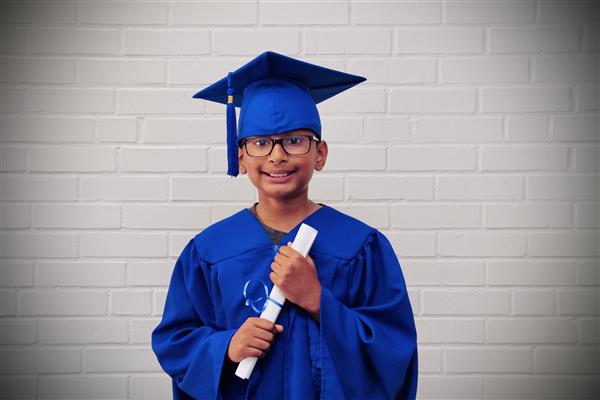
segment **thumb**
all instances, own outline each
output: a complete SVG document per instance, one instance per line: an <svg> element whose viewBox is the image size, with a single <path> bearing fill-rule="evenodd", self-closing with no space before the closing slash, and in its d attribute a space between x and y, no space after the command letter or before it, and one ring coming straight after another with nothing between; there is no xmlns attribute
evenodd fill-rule
<svg viewBox="0 0 600 400"><path fill-rule="evenodd" d="M282 325L276 324L275 325L276 329L278 333L284 332L283 331L284 329Z"/></svg>

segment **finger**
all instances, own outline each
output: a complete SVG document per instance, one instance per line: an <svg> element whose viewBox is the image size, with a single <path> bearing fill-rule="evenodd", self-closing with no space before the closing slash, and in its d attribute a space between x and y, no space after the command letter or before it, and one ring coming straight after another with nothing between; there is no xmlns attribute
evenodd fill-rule
<svg viewBox="0 0 600 400"><path fill-rule="evenodd" d="M253 331L253 335L254 337L265 341L270 342L272 341L274 337L274 333L270 330L256 329L257 330Z"/></svg>
<svg viewBox="0 0 600 400"><path fill-rule="evenodd" d="M269 331L271 330L274 324L274 323L264 318L257 317L254 325L264 330Z"/></svg>
<svg viewBox="0 0 600 400"><path fill-rule="evenodd" d="M252 347L260 350L265 351L269 349L271 343L268 341L263 340L258 338L255 338L249 342L247 346Z"/></svg>
<svg viewBox="0 0 600 400"><path fill-rule="evenodd" d="M275 272L271 272L270 274L269 272L269 277L273 284L279 287L281 282L279 277Z"/></svg>

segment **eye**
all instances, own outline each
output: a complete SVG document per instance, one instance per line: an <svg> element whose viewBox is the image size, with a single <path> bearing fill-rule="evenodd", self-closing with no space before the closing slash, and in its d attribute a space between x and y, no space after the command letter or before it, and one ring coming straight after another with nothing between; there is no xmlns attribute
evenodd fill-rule
<svg viewBox="0 0 600 400"><path fill-rule="evenodd" d="M266 147L269 142L269 140L263 139L258 139L251 141L250 144L256 147Z"/></svg>
<svg viewBox="0 0 600 400"><path fill-rule="evenodd" d="M291 136L285 139L286 141L287 142L292 145L298 145L303 143L306 139L304 136Z"/></svg>

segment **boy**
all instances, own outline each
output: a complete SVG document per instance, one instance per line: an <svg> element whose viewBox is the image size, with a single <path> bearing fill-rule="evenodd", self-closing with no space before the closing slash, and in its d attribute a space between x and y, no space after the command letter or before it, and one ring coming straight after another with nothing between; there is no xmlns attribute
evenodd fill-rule
<svg viewBox="0 0 600 400"><path fill-rule="evenodd" d="M312 202L307 195L312 172L323 170L328 153L327 143L321 140L321 126L316 104L365 80L361 77L332 70L271 52L266 52L194 96L227 104L228 146L228 175L247 174L258 193L258 203L208 227L191 239L176 262L171 279L162 320L152 333L152 347L162 367L172 378L173 399L415 399L417 384L417 351L414 319L400 266L389 242L379 231L324 204ZM287 298L275 323L258 318L273 285L277 285ZM302 222L316 229L318 234L308 256L304 258L290 246ZM249 380L241 379L234 373L238 363L246 357L260 357ZM235 106L241 107L238 133L235 122Z"/></svg>

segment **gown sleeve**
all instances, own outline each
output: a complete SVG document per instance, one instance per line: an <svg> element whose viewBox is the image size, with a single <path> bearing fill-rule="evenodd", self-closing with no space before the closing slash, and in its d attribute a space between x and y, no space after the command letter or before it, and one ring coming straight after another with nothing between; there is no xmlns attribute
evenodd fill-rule
<svg viewBox="0 0 600 400"><path fill-rule="evenodd" d="M390 243L384 235L375 229L364 242L360 252L351 262L348 304L341 303L328 288L323 287L320 302L320 333L327 346L333 365L344 395L348 399L415 399L416 395L418 371L417 344L416 330L413 315L400 265Z"/></svg>
<svg viewBox="0 0 600 400"><path fill-rule="evenodd" d="M229 343L236 330L216 330L214 322L214 313L210 297L208 269L207 263L200 258L196 247L192 239L183 250L174 267L167 295L162 319L152 333L152 348L162 368L173 380L174 398L216 399L220 398L219 385Z"/></svg>

